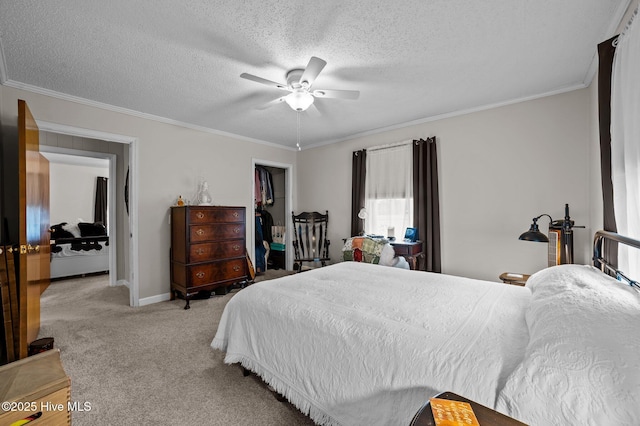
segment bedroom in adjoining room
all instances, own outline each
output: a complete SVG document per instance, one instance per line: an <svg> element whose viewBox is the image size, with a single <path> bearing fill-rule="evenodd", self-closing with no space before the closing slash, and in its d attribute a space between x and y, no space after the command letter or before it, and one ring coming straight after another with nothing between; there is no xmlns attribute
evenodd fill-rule
<svg viewBox="0 0 640 426"><path fill-rule="evenodd" d="M45 153L50 163L50 210L51 250L51 280L57 280L81 277L93 274L109 274L109 260L108 233L107 190L109 171L109 160L58 153Z"/></svg>

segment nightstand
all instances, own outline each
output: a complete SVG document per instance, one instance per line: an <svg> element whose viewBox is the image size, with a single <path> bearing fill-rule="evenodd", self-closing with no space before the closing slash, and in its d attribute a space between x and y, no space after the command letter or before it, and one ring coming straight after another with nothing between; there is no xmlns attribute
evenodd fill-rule
<svg viewBox="0 0 640 426"><path fill-rule="evenodd" d="M444 392L435 396L437 398L469 403L480 425L505 426L526 426L526 424L505 415L468 399L460 396L451 392ZM436 426L431 409L430 403L427 401L415 415L409 426Z"/></svg>
<svg viewBox="0 0 640 426"><path fill-rule="evenodd" d="M391 241L390 243L394 250L396 256L402 256L406 259L410 266L410 269L415 270L422 270L423 268L424 258L423 245L422 241L411 242L399 241Z"/></svg>
<svg viewBox="0 0 640 426"><path fill-rule="evenodd" d="M531 275L526 274L513 273L509 272L503 272L499 277L504 283L513 285L524 286Z"/></svg>

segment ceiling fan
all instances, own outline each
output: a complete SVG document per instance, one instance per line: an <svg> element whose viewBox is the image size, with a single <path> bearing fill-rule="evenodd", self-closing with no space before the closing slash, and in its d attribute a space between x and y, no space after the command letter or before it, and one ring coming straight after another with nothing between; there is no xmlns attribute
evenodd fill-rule
<svg viewBox="0 0 640 426"><path fill-rule="evenodd" d="M289 94L278 98L258 108L259 109L264 109L284 101L294 110L299 112L304 111L310 107L316 98L358 99L360 91L350 90L329 90L321 89L311 90L311 87L317 77L326 65L326 61L316 57L311 57L310 61L305 69L292 69L286 75L286 84L279 83L246 73L241 74L240 77L290 92Z"/></svg>

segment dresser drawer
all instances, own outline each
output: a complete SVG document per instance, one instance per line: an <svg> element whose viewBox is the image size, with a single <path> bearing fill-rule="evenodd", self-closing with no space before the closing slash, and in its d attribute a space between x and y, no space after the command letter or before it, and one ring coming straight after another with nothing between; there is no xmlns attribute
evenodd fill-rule
<svg viewBox="0 0 640 426"><path fill-rule="evenodd" d="M189 227L190 239L191 243L195 243L219 240L238 238L243 238L245 232L244 223L240 223L236 224L214 224L192 225Z"/></svg>
<svg viewBox="0 0 640 426"><path fill-rule="evenodd" d="M192 265L188 267L188 274L190 283L189 287L196 287L210 283L236 279L246 276L246 259L244 258L222 261L218 261L210 263L197 265Z"/></svg>
<svg viewBox="0 0 640 426"><path fill-rule="evenodd" d="M245 252L244 241L243 239L239 239L235 240L231 240L216 242L194 244L189 247L189 263L205 262L217 259L224 259L242 256Z"/></svg>
<svg viewBox="0 0 640 426"><path fill-rule="evenodd" d="M220 222L227 223L245 223L245 210L240 208L208 209L191 208L189 211L189 223L193 224L216 223Z"/></svg>

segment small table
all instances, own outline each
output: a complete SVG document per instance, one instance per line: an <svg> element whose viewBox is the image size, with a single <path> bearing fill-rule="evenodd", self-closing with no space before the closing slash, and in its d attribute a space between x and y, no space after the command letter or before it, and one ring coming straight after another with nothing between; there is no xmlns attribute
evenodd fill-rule
<svg viewBox="0 0 640 426"><path fill-rule="evenodd" d="M514 285L523 286L525 285L530 276L531 275L525 274L514 273L508 272L503 272L498 278L503 281L503 283Z"/></svg>
<svg viewBox="0 0 640 426"><path fill-rule="evenodd" d="M402 256L406 259L409 264L411 269L414 270L418 269L421 270L423 269L423 265L422 265L424 257L423 246L423 241L410 242L402 241L395 242L390 242L390 243L394 250L396 256Z"/></svg>
<svg viewBox="0 0 640 426"><path fill-rule="evenodd" d="M475 415L480 425L505 426L526 426L526 424L505 415L468 399L451 392L444 392L435 396L437 398L465 402L470 404ZM435 426L435 421L431 409L430 403L426 402L415 415L409 426Z"/></svg>

